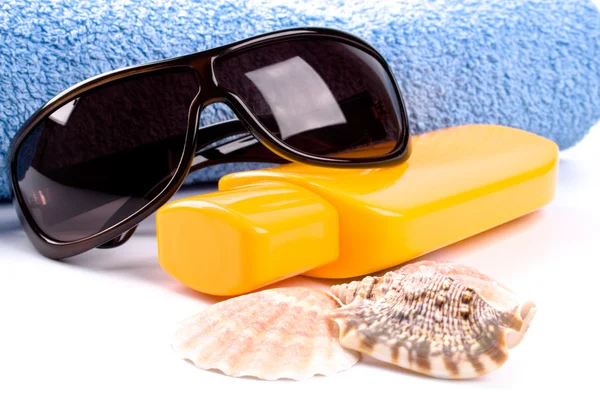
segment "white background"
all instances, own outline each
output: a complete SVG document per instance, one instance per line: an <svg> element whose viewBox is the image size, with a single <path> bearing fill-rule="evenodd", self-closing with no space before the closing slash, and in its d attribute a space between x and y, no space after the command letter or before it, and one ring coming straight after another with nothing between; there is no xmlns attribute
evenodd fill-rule
<svg viewBox="0 0 600 400"><path fill-rule="evenodd" d="M331 377L316 377L304 382L284 381L269 382L245 378L231 378L217 372L201 370L175 356L168 345L169 336L179 320L219 300L187 289L169 277L157 264L154 217L144 223L126 246L112 250L96 250L63 262L50 261L36 253L21 230L11 205L0 205L0 399L43 398L80 399L161 398L246 397L248 393L259 394L261 398L302 397L324 395L349 398L384 395L399 398L426 393L426 397L475 398L480 395L496 394L535 397L545 393L588 389L597 395L599 348L598 324L600 299L600 278L598 258L600 223L600 128L600 124L577 146L561 154L557 197L550 205L539 211L424 257L464 262L499 280L538 303L537 315L524 341L510 353L508 361L501 369L478 379L467 381L447 381L424 377L390 367L366 357L352 369ZM328 282L294 278L279 285L309 284L325 288Z"/></svg>
<svg viewBox="0 0 600 400"><path fill-rule="evenodd" d="M524 341L510 353L507 363L496 372L471 381L447 381L424 377L391 367L366 357L352 369L332 377L318 377L302 382L284 381L268 382L243 378L230 378L217 372L203 371L175 357L168 345L168 337L179 320L218 300L186 289L163 272L156 260L154 218L149 219L126 245L114 250L95 250L64 262L49 261L36 253L21 230L12 207L7 204L0 205L0 399L143 399L266 398L393 398L397 399L430 398L450 399L513 398L543 398L549 394L574 394L573 398L599 398L599 372L600 264L597 250L600 244L600 130L600 124L577 146L561 154L557 198L542 210L422 258L464 262L499 280L535 301L538 307L536 317ZM279 285L312 285L326 289L326 282L296 277Z"/></svg>

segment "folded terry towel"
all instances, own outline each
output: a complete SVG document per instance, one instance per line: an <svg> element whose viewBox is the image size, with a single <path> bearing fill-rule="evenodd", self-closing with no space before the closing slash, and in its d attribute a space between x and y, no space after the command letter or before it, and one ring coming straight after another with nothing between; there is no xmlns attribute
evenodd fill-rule
<svg viewBox="0 0 600 400"><path fill-rule="evenodd" d="M6 172L6 149L20 125L39 107L56 94L84 79L113 69L190 53L277 29L304 26L323 26L346 30L372 43L386 58L392 67L407 103L412 133L417 134L449 126L470 123L502 124L533 132L555 141L563 150L577 143L600 118L600 16L594 3L588 0L397 0L358 1L354 0L272 0L202 1L174 0L167 2L148 0L130 1L80 0L4 0L0 7L0 171ZM223 165L198 172L187 180L213 180L231 171L255 167L251 165ZM207 124L230 118L232 114L214 107L202 116ZM0 172L0 201L10 198L9 186L4 174Z"/></svg>

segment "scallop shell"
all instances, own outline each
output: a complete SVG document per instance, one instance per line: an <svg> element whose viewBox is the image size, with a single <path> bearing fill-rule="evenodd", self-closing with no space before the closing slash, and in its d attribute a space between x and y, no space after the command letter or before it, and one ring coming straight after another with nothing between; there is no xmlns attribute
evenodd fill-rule
<svg viewBox="0 0 600 400"><path fill-rule="evenodd" d="M302 380L317 375L331 375L350 368L360 360L360 353L342 347L339 341L339 327L328 317L328 313L341 306L334 298L325 292L316 289L294 287L266 290L233 298L216 304L182 321L176 332L172 345L177 354L203 369L217 369L227 375L236 377L249 376L267 380L287 379Z"/></svg>
<svg viewBox="0 0 600 400"><path fill-rule="evenodd" d="M340 341L344 347L360 351L380 360L420 373L440 378L455 379L467 379L493 372L507 361L508 351L521 342L535 314L535 303L528 301L522 301L508 288L468 266L455 263L444 263L425 261L408 265L379 277L367 277L362 280L332 287L331 291L345 306L331 312L330 317L340 326Z"/></svg>

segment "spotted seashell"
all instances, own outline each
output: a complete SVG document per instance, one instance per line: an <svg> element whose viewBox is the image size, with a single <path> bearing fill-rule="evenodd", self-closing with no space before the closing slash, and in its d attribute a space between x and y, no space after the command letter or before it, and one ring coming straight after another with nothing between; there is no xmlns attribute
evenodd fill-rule
<svg viewBox="0 0 600 400"><path fill-rule="evenodd" d="M345 347L363 352L383 361L420 373L440 378L457 379L473 378L494 371L506 362L509 349L521 342L535 313L535 305L531 302L520 301L514 293L494 280L465 265L426 261L408 265L379 277L367 277L362 280L331 287L332 293L345 305L329 314L340 328L340 341Z"/></svg>
<svg viewBox="0 0 600 400"><path fill-rule="evenodd" d="M340 346L338 326L327 317L329 312L340 307L339 303L326 292L310 288L291 287L265 290L233 298L217 303L182 321L177 328L171 344L176 353L182 358L189 360L199 368L220 370L227 375L235 377L248 376L266 380L288 379L303 380L316 375L331 375L350 368L360 360L360 353Z"/></svg>

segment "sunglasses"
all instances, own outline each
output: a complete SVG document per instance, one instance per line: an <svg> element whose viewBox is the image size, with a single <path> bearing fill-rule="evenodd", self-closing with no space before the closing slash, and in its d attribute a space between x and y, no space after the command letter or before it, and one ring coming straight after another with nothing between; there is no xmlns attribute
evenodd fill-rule
<svg viewBox="0 0 600 400"><path fill-rule="evenodd" d="M296 28L263 34L224 46L180 57L118 70L97 76L68 89L48 102L23 125L10 146L10 175L17 212L28 237L39 252L50 258L62 259L96 248L114 248L127 241L140 223L168 201L180 187L190 172L215 164L235 162L302 163L326 167L382 167L402 163L410 154L410 135L405 107L392 71L382 56L365 41L344 32L321 28ZM200 118L202 109L215 102L226 103L238 119L201 127Z"/></svg>

